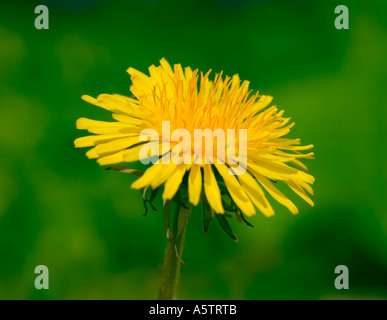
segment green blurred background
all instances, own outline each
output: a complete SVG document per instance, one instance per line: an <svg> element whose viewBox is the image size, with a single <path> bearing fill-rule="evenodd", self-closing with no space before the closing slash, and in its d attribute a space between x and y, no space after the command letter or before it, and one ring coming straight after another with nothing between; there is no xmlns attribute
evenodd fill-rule
<svg viewBox="0 0 387 320"><path fill-rule="evenodd" d="M315 145L316 160L305 161L315 178L315 207L311 208L299 198L292 197L301 212L295 216L279 205L274 205L277 214L271 219L259 214L251 219L253 228L231 221L240 242L236 243L227 237L215 222L207 235L202 233L200 208L194 208L188 228L183 258L189 267L182 269L178 299L298 299L387 298L386 123L387 42L386 1L240 1L228 0L206 1L109 1L23 1L2 4L0 15L0 299L152 299L156 297L160 267L166 242L161 212L151 212L144 218L141 192L130 189L132 176L104 170L84 155L86 149L74 149L72 140L86 133L74 129L76 119L83 116L104 120L110 119L110 113L81 101L81 94L117 93L129 95L130 77L124 71L130 66L144 72L161 58L205 71L209 69L231 75L238 72L241 78L251 81L251 88L275 97L274 102L297 122L290 136ZM37 4L46 4L50 11L50 30L36 30L34 9ZM36 290L34 268L41 264L48 266L50 273L50 290ZM336 30L334 8L342 3L349 7L350 30ZM342 263L349 268L349 290L336 290L334 268Z"/></svg>

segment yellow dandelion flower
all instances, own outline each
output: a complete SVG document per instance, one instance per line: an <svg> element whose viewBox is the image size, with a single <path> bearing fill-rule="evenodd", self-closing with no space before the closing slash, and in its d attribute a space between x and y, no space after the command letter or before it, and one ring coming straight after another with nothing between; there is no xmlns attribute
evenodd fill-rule
<svg viewBox="0 0 387 320"><path fill-rule="evenodd" d="M313 152L304 154L300 152L311 149L313 145L302 146L299 139L290 139L285 137L293 125L276 106L269 106L273 97L250 92L248 81L241 81L238 75L222 77L222 73L215 75L214 80L210 80L210 71L205 74L187 67L183 70L182 65L176 64L173 69L166 60L162 59L159 66L149 66L149 76L132 68L127 69L133 83L130 89L134 97L128 97L116 94L102 94L95 98L85 95L83 100L112 112L113 122L97 121L84 118L78 119L76 125L78 129L87 129L92 135L75 139L75 147L94 147L85 153L90 158L95 158L100 165L110 165L141 160L141 151L145 144L156 147L159 160L163 160L182 140L172 138L163 131L163 124L168 121L170 133L177 129L183 129L190 134L189 156L185 155L186 160L180 163L160 161L150 166L131 186L136 189L165 187L162 196L164 200L172 200L183 183L187 186L189 203L196 206L201 199L205 199L213 211L218 214L226 213L230 205L235 206L247 216L255 215L257 209L267 216L272 216L274 212L267 198L266 193L286 207L294 214L298 213L297 207L276 187L274 182L281 181L313 207L313 203L307 193L314 195L311 186L314 180L300 160L313 158ZM206 130L246 130L246 160L242 173L237 173L235 159L228 157L223 162L218 160L223 151L228 154L228 139L223 146L215 145L210 153L194 140L195 133L197 129ZM151 129L158 133L158 138L147 141L139 140L144 129ZM236 143L233 147L236 155L242 151L238 148L241 143L236 137ZM231 205L223 200L224 193L230 197Z"/></svg>

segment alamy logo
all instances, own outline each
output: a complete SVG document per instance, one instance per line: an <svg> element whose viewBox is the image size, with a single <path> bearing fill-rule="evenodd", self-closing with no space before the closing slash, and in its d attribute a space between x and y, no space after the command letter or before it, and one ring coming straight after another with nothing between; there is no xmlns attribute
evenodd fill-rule
<svg viewBox="0 0 387 320"><path fill-rule="evenodd" d="M240 175L245 173L247 168L247 129L227 129L226 132L220 128L213 131L210 129L194 129L194 137L187 129L174 129L171 135L170 121L162 121L162 132L160 137L158 131L154 129L144 129L140 134L140 141L147 142L140 150L139 160L144 164L160 164L158 163L167 164L171 163L178 164L223 164L227 162L230 166L229 171L229 175ZM216 145L213 144L216 137ZM175 144L172 148L170 144Z"/></svg>

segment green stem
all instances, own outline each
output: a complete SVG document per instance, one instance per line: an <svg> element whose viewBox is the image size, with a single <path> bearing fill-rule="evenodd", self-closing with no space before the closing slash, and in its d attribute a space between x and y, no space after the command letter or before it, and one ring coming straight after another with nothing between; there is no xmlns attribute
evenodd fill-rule
<svg viewBox="0 0 387 320"><path fill-rule="evenodd" d="M169 238L164 257L164 260L160 282L158 297L159 300L171 300L175 299L175 294L180 271L181 260L186 229L191 208L187 209L177 204L176 205L176 210L172 224L169 230Z"/></svg>

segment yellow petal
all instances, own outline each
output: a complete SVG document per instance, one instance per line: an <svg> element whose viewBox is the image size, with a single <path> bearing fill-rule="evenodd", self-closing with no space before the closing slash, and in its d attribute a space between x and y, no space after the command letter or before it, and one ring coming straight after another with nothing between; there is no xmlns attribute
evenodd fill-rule
<svg viewBox="0 0 387 320"><path fill-rule="evenodd" d="M148 80L149 78L148 76L141 72L131 67L127 69L127 73L132 76L135 75L145 80Z"/></svg>
<svg viewBox="0 0 387 320"><path fill-rule="evenodd" d="M245 174L239 175L237 177L245 191L252 201L257 208L264 214L268 217L273 216L274 212L263 191L256 180L247 172Z"/></svg>
<svg viewBox="0 0 387 320"><path fill-rule="evenodd" d="M299 185L300 187L304 189L310 194L313 196L314 194L314 192L311 186L308 184L304 182L300 182Z"/></svg>
<svg viewBox="0 0 387 320"><path fill-rule="evenodd" d="M254 162L249 162L248 165L248 170L254 174L254 175L259 174L263 175L273 180L278 180L282 181L284 179L283 176L270 170L265 167L258 164Z"/></svg>
<svg viewBox="0 0 387 320"><path fill-rule="evenodd" d="M222 177L230 194L233 200L240 210L248 216L251 216L255 214L255 209L249 198L246 194L244 190L237 179L236 179L235 175L230 175L228 171L228 167L224 164L215 164L215 166Z"/></svg>
<svg viewBox="0 0 387 320"><path fill-rule="evenodd" d="M296 159L293 159L289 161L289 162L298 168L305 171L306 172L308 172L308 168L300 161Z"/></svg>
<svg viewBox="0 0 387 320"><path fill-rule="evenodd" d="M286 164L263 158L265 157L258 156L259 160L255 160L255 162L249 162L249 166L254 170L259 173L264 175L269 178L275 180L293 180L297 182L302 181L312 184L314 181L314 177L304 172L294 168L287 166Z"/></svg>
<svg viewBox="0 0 387 320"><path fill-rule="evenodd" d="M138 110L138 106L134 103L135 99L129 100L130 98L126 97L128 100L124 101L122 98L118 98L116 95L100 94L97 99L87 95L83 95L81 98L85 101L92 104L112 112L132 115Z"/></svg>
<svg viewBox="0 0 387 320"><path fill-rule="evenodd" d="M144 174L134 182L132 183L131 188L136 189L140 189L145 187L151 184L152 181L157 175L161 174L162 170L164 169L162 165L160 164L154 164L144 172Z"/></svg>
<svg viewBox="0 0 387 320"><path fill-rule="evenodd" d="M190 82L192 78L194 73L193 72L191 68L189 67L185 67L184 71L185 77L185 79L187 83L188 85L189 83Z"/></svg>
<svg viewBox="0 0 387 320"><path fill-rule="evenodd" d="M104 127L117 127L121 128L127 126L124 124L122 124L118 122L110 122L94 120L86 118L79 118L76 122L76 128L79 129L87 129L90 127L95 127L99 126Z"/></svg>
<svg viewBox="0 0 387 320"><path fill-rule="evenodd" d="M138 108L138 105L134 103L135 100L129 98L125 99L123 99L116 95L104 94L100 94L97 98L98 103L110 111L114 113L124 114L129 115L134 115L141 111L142 110Z"/></svg>
<svg viewBox="0 0 387 320"><path fill-rule="evenodd" d="M130 134L118 134L114 135L94 135L86 136L78 138L74 141L74 144L76 148L87 147L94 146L99 143L103 143L108 142L112 140L123 138L130 136Z"/></svg>
<svg viewBox="0 0 387 320"><path fill-rule="evenodd" d="M86 129L91 133L100 134L104 134L108 135L124 133L128 133L134 128L128 125L118 122L110 122L93 120L85 118L81 118L76 121L76 125L77 129ZM134 130L138 132L138 127Z"/></svg>
<svg viewBox="0 0 387 320"><path fill-rule="evenodd" d="M133 162L135 161L148 159L151 155L148 154L147 157L140 159L140 153L141 149L145 146L145 144L141 144L133 147L129 150L135 149L134 150L133 152L129 152L124 154L124 161L127 162ZM162 148L160 148L160 143L157 141L153 142L148 142L147 145L148 147L152 148L152 146L158 147L158 154L156 155L160 155Z"/></svg>
<svg viewBox="0 0 387 320"><path fill-rule="evenodd" d="M269 105L273 99L273 97L265 95L262 95L258 101L253 105L251 109L251 113L256 113L263 109Z"/></svg>
<svg viewBox="0 0 387 320"><path fill-rule="evenodd" d="M139 145L131 148L127 150L123 150L113 154L101 157L97 161L102 167L102 165L106 165L117 164L123 162L131 162L138 161L139 159L140 151L143 146L144 145Z"/></svg>
<svg viewBox="0 0 387 320"><path fill-rule="evenodd" d="M221 201L221 197L220 190L212 170L211 165L207 164L203 166L204 174L204 191L208 202L212 208L216 213L220 213L223 214L224 210Z"/></svg>
<svg viewBox="0 0 387 320"><path fill-rule="evenodd" d="M180 164L170 176L166 182L164 186L164 191L162 196L164 200L170 200L173 198L177 191L181 183L186 170L185 171L185 166L184 164Z"/></svg>
<svg viewBox="0 0 387 320"><path fill-rule="evenodd" d="M197 205L200 199L202 184L202 176L200 167L197 165L193 165L190 171L190 172L188 180L189 200L191 204L196 205Z"/></svg>
<svg viewBox="0 0 387 320"><path fill-rule="evenodd" d="M286 184L298 195L309 204L309 205L313 207L314 205L313 201L312 201L301 187L292 181L286 181Z"/></svg>
<svg viewBox="0 0 387 320"><path fill-rule="evenodd" d="M99 144L94 148L98 156L102 156L125 149L126 149L138 143L140 143L139 136L131 136L133 137L128 137L120 139L117 139L103 144Z"/></svg>
<svg viewBox="0 0 387 320"><path fill-rule="evenodd" d="M98 153L96 152L95 148L92 149L86 152L86 156L90 159L94 159L99 157Z"/></svg>
<svg viewBox="0 0 387 320"><path fill-rule="evenodd" d="M131 79L133 84L130 88L130 90L134 95L135 96L140 99L142 97L148 95L152 95L152 86L150 85L150 81L146 78L143 77L136 73L131 76Z"/></svg>
<svg viewBox="0 0 387 320"><path fill-rule="evenodd" d="M173 76L174 74L174 73L170 65L166 59L164 58L163 57L160 61L160 64L165 72L169 75L167 76Z"/></svg>
<svg viewBox="0 0 387 320"><path fill-rule="evenodd" d="M268 191L271 196L281 204L287 207L293 214L297 214L299 212L296 206L285 196L265 177L259 174L254 174L257 179L266 190Z"/></svg>
<svg viewBox="0 0 387 320"><path fill-rule="evenodd" d="M165 156L159 160L159 163L153 165L145 171L143 175L133 183L131 187L135 189L140 189L146 187L147 185L151 185L153 189L154 189L166 181L176 168L176 164L172 163L167 164L163 164L163 160L167 156Z"/></svg>
<svg viewBox="0 0 387 320"><path fill-rule="evenodd" d="M131 116L124 115L118 114L113 114L112 117L116 120L123 123L128 124L132 126L140 126L146 124L147 122L141 119L135 118Z"/></svg>
<svg viewBox="0 0 387 320"><path fill-rule="evenodd" d="M153 189L157 188L158 187L165 182L176 169L177 164L171 163L169 164L161 164L162 167L163 165L163 169L161 173L152 180L150 184Z"/></svg>

